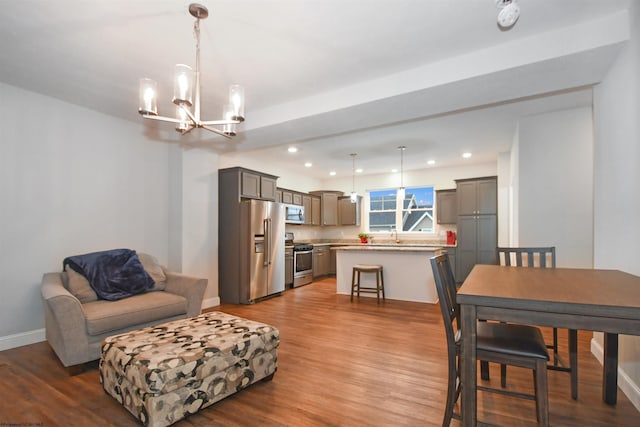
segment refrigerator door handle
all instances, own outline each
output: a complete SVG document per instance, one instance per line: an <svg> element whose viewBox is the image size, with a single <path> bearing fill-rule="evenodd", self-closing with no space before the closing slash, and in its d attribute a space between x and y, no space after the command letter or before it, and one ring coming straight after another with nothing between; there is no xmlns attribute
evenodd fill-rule
<svg viewBox="0 0 640 427"><path fill-rule="evenodd" d="M270 219L264 219L263 224L265 240L265 252L263 266L268 266L270 263L271 241L271 236Z"/></svg>

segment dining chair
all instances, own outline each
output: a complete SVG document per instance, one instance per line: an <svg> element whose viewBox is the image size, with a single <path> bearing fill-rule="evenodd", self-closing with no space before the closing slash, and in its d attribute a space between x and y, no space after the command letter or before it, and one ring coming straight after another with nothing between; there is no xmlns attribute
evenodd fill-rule
<svg viewBox="0 0 640 427"><path fill-rule="evenodd" d="M555 247L497 247L498 259L501 265L510 266L536 268L556 268L556 254ZM558 329L553 327L553 340L552 344L548 344L547 348L552 349L553 359L553 363L548 364L548 369L570 373L571 393L572 398L576 400L578 396L578 382L577 377L578 371L577 348L577 330L568 330L569 363L567 364L560 356L558 350ZM506 365L501 365L501 379L503 386L506 386Z"/></svg>
<svg viewBox="0 0 640 427"><path fill-rule="evenodd" d="M532 369L535 393L534 395L482 386L477 386L477 390L492 392L536 401L536 412L538 423L547 427L549 422L548 415L549 410L548 399L547 364L549 357L540 329L531 326L492 322L478 322L476 355L478 360L505 364ZM443 427L448 427L452 418L460 419L460 415L453 411L459 397L461 388L460 375L461 342L460 319L460 306L456 301L457 289L448 256L446 253L430 259L444 323L447 342L448 364L448 388Z"/></svg>

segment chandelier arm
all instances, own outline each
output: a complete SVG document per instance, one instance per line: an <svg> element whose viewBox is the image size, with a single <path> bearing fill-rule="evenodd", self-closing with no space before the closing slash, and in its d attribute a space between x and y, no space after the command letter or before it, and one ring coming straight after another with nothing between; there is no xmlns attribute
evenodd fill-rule
<svg viewBox="0 0 640 427"><path fill-rule="evenodd" d="M175 123L182 123L182 121L178 119L169 117L153 115L146 114L142 114L142 117L147 119L151 119L155 120L160 121Z"/></svg>
<svg viewBox="0 0 640 427"><path fill-rule="evenodd" d="M187 115L191 121L193 125L197 126L199 123L196 116L193 115L190 110L183 105L180 105L181 110L183 110Z"/></svg>
<svg viewBox="0 0 640 427"><path fill-rule="evenodd" d="M235 120L214 120L212 121L204 121L198 122L202 125L203 125L215 126L222 125L238 124L242 122Z"/></svg>
<svg viewBox="0 0 640 427"><path fill-rule="evenodd" d="M202 123L198 126L202 128L215 133L224 137L228 139L232 139L230 138L232 137L219 130L209 126L205 125L203 125Z"/></svg>

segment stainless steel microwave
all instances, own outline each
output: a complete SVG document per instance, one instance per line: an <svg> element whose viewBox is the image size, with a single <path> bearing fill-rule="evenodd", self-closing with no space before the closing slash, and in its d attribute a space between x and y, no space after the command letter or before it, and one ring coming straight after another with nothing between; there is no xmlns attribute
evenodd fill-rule
<svg viewBox="0 0 640 427"><path fill-rule="evenodd" d="M304 224L305 220L304 214L304 210L303 206L295 205L291 205L287 204L285 207L286 214L285 215L285 222L292 224Z"/></svg>

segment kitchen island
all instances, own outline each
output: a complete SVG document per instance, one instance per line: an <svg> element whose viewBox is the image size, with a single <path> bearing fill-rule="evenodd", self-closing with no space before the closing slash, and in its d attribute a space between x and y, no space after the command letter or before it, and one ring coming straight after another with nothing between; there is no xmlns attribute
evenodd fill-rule
<svg viewBox="0 0 640 427"><path fill-rule="evenodd" d="M351 291L352 267L357 264L375 264L383 266L384 275L385 297L389 299L419 302L436 303L438 299L433 275L430 264L430 258L443 252L446 248L441 246L423 245L364 245L340 246L332 247L336 252L336 271L337 293L350 295ZM375 286L375 276L372 274L362 274L362 286ZM367 294L361 294L362 298Z"/></svg>

